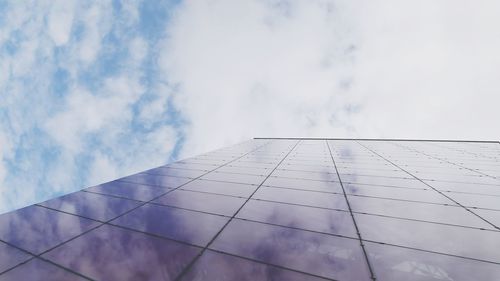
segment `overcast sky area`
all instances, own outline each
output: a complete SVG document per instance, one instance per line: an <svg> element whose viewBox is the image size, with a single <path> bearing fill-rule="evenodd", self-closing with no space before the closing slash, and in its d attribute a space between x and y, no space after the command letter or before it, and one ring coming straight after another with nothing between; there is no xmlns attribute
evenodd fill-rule
<svg viewBox="0 0 500 281"><path fill-rule="evenodd" d="M332 137L450 139L500 140L500 1L338 1L318 0L288 1L284 0L134 1L19 1L0 1L0 213L190 156L256 137Z"/></svg>

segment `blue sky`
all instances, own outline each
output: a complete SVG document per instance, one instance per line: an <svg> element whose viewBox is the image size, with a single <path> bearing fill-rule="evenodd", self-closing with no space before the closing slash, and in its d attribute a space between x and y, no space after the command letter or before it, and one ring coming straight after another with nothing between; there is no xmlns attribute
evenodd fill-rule
<svg viewBox="0 0 500 281"><path fill-rule="evenodd" d="M455 1L419 1L408 3L397 1L257 0L251 1L0 1L0 213L216 148L257 136L387 137L420 138L496 139L500 137L498 120L500 57L499 5L497 1L458 5Z"/></svg>

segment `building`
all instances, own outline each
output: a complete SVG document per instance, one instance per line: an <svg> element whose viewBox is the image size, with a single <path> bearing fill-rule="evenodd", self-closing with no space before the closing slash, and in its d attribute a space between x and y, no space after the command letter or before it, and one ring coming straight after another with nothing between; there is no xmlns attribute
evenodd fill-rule
<svg viewBox="0 0 500 281"><path fill-rule="evenodd" d="M0 280L324 280L500 280L500 144L495 142L365 140L317 139L255 139L240 144L163 166L8 213L0 216Z"/></svg>

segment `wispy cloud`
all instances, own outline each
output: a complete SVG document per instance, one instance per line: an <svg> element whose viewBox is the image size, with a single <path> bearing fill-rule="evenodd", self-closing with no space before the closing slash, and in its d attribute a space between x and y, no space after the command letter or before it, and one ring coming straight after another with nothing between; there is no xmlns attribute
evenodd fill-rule
<svg viewBox="0 0 500 281"><path fill-rule="evenodd" d="M88 2L65 1L47 2L9 2L1 8L2 17L0 33L0 67L3 74L0 79L1 100L0 107L0 189L1 193L0 212L6 211L95 184L166 162L179 144L181 130L173 125L166 106L156 109L154 113L158 121L153 122L146 112L156 100L166 105L171 97L171 91L159 91L161 84L151 82L147 77L156 75L155 67L150 65L156 54L150 51L164 32L158 28L156 33L145 34L140 30L147 27L147 3L122 4L110 1ZM175 4L171 3L160 7L166 15L174 8ZM164 27L169 17L164 17L162 23Z"/></svg>
<svg viewBox="0 0 500 281"><path fill-rule="evenodd" d="M160 62L168 82L178 85L176 104L191 124L186 130L187 146L195 153L254 136L305 136L499 139L500 131L496 123L496 108L500 101L500 81L496 78L500 72L499 54L496 50L500 48L499 18L495 15L499 4L491 1L469 4L450 1L421 1L409 3L398 1L230 1L188 1L181 5L169 27Z"/></svg>

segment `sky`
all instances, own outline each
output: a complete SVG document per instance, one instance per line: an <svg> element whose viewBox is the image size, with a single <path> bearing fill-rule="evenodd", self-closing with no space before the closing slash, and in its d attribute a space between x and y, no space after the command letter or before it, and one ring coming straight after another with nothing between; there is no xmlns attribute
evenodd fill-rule
<svg viewBox="0 0 500 281"><path fill-rule="evenodd" d="M500 1L367 1L294 0L122 1L27 1L0 1L0 213L18 208L177 160L256 137L342 137L499 140L498 109L500 102Z"/></svg>

